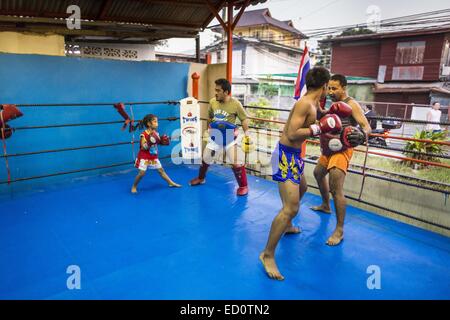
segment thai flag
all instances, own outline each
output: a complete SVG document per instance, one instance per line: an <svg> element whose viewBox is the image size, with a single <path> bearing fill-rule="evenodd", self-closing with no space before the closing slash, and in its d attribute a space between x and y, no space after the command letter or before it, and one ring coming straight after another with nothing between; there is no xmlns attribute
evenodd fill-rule
<svg viewBox="0 0 450 320"><path fill-rule="evenodd" d="M294 98L297 100L305 94L307 90L306 85L306 75L310 69L310 62L309 51L307 47L306 45L302 56L297 78L295 86L295 91Z"/></svg>

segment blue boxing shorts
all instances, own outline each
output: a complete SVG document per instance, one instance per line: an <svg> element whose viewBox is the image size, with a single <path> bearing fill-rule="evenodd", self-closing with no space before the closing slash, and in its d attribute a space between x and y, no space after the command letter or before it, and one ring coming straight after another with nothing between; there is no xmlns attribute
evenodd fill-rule
<svg viewBox="0 0 450 320"><path fill-rule="evenodd" d="M272 156L272 165L273 173L272 177L274 181L282 182L286 182L288 180L296 184L300 184L300 180L304 170L304 162L301 157L301 149L291 147L278 143L277 147L276 147Z"/></svg>

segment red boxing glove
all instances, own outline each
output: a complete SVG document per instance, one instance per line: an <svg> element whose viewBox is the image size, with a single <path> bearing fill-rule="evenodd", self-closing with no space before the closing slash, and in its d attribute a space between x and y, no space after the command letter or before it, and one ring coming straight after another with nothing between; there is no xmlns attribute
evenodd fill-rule
<svg viewBox="0 0 450 320"><path fill-rule="evenodd" d="M161 136L160 139L160 144L166 146L170 144L170 138L165 134Z"/></svg>
<svg viewBox="0 0 450 320"><path fill-rule="evenodd" d="M125 107L123 103L117 103L113 105L115 106L114 107L124 119L125 120L124 124L122 128L123 131L131 121L130 117L128 115L125 110ZM130 126L130 133L132 130L132 126Z"/></svg>
<svg viewBox="0 0 450 320"><path fill-rule="evenodd" d="M22 112L14 105L10 104L3 104L5 105L0 105L0 123L5 123L16 118L23 116Z"/></svg>
<svg viewBox="0 0 450 320"><path fill-rule="evenodd" d="M311 135L316 136L325 133L336 133L341 131L342 127L342 123L339 117L335 114L328 114L321 119L319 120L319 124L314 124L310 126Z"/></svg>
<svg viewBox="0 0 450 320"><path fill-rule="evenodd" d="M335 114L339 116L340 117L344 118L348 117L352 115L352 107L349 105L343 102L335 102L337 103L333 103L330 108L328 114Z"/></svg>

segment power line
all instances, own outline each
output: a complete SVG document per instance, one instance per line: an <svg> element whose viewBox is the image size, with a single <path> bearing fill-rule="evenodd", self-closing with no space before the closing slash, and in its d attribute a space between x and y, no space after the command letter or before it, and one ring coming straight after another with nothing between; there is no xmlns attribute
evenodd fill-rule
<svg viewBox="0 0 450 320"><path fill-rule="evenodd" d="M441 9L443 10L431 11L433 12L428 12L412 15L402 16L394 18L380 20L380 23L388 23L393 22L400 21L406 18L409 18L409 20L414 17L432 15L440 14L445 13L450 13L450 9ZM364 23L353 24L351 25L336 26L320 28L306 29L302 31L307 33L311 32L323 30L337 29L344 28L350 28L356 26L363 26L368 24L364 22ZM408 19L405 20L408 21Z"/></svg>
<svg viewBox="0 0 450 320"><path fill-rule="evenodd" d="M380 20L380 22L377 26L378 32L396 32L418 30L428 30L439 27L450 27L450 9L443 9L434 11L415 14ZM369 28L370 26L366 23L362 23L358 24L331 27L303 30L310 38L315 38L319 39L328 36L338 35L344 31L359 28ZM280 39L276 39L272 36L258 37L255 39L275 44L286 45L282 43L291 42L297 40L302 40L301 36L296 35L292 35ZM335 0L327 4L330 5L339 0ZM238 37L242 36L236 35ZM292 47L298 49L300 48Z"/></svg>
<svg viewBox="0 0 450 320"><path fill-rule="evenodd" d="M446 25L445 22L450 21L450 9L444 9L442 10L434 11L388 19L381 20L378 26L380 29L385 28L389 29L389 27L393 28L395 32L395 27L406 27L417 28L417 26L422 24L425 25L429 24L433 24L438 28L440 23ZM310 37L315 37L327 35L332 35L337 33L340 31L344 31L348 29L365 27L366 28L372 26L366 23L360 23L358 24L349 25L330 27L304 30L302 31Z"/></svg>
<svg viewBox="0 0 450 320"><path fill-rule="evenodd" d="M303 17L300 18L303 19L304 19L312 15L313 15L319 11L328 7L342 0L334 0L317 9L307 14Z"/></svg>

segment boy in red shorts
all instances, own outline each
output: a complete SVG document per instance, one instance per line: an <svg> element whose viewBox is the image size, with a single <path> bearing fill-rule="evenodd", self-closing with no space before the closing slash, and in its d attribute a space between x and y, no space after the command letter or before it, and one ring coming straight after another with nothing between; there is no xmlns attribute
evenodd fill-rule
<svg viewBox="0 0 450 320"><path fill-rule="evenodd" d="M152 114L149 114L144 117L143 123L147 129L140 134L140 150L135 162L135 167L139 169L139 172L134 181L131 191L133 193L137 193L137 185L145 174L148 169L156 169L162 178L168 183L169 187L180 187L182 186L172 181L163 169L158 157L158 151L157 146L158 144L165 145L169 145L170 142L168 137L164 135L160 137L157 131L158 125L158 120L156 116Z"/></svg>

